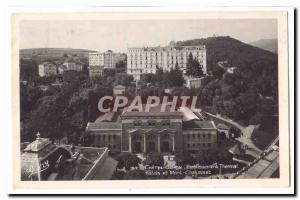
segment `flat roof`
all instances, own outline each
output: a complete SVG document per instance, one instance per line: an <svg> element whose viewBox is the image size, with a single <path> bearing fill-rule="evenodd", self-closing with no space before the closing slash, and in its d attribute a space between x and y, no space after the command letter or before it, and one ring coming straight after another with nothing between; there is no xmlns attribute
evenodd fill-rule
<svg viewBox="0 0 300 200"><path fill-rule="evenodd" d="M212 121L205 121L194 119L187 121L183 121L182 128L185 129L216 129Z"/></svg>
<svg viewBox="0 0 300 200"><path fill-rule="evenodd" d="M164 112L161 112L161 105L155 107L151 107L149 110L149 112L146 112L145 109L146 105L144 103L142 106L142 112L140 112L137 110L132 111L128 111L129 109L129 107L124 108L123 112L121 116L122 117L152 117L150 116L159 117L178 117L182 118L183 116L184 115L180 112L175 110L174 112L171 111L171 107L170 106L166 106L166 108Z"/></svg>

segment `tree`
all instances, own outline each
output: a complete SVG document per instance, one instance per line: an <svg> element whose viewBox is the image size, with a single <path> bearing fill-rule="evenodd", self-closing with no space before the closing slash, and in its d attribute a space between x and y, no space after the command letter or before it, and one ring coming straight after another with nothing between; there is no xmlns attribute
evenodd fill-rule
<svg viewBox="0 0 300 200"><path fill-rule="evenodd" d="M120 169L124 168L124 166L126 170L130 170L131 167L135 167L138 168L140 163L141 163L141 159L139 158L134 154L127 152L121 152L116 158L117 162L118 160L118 164L117 168Z"/></svg>
<svg viewBox="0 0 300 200"><path fill-rule="evenodd" d="M32 133L30 134L34 134L39 131L40 132L42 137L44 137L54 139L60 139L64 137L69 131L66 127L68 126L67 124L66 117L65 117L63 112L64 108L57 99L57 97L55 96L49 96L51 97L46 96L41 99L37 108L31 113L30 118L30 129L29 129Z"/></svg>
<svg viewBox="0 0 300 200"><path fill-rule="evenodd" d="M165 86L166 82L166 80L164 78L164 72L162 68L159 68L157 67L155 75L155 81L157 86L161 87Z"/></svg>
<svg viewBox="0 0 300 200"><path fill-rule="evenodd" d="M229 130L229 133L233 135L234 138L237 138L241 136L241 131L237 128L233 126L231 126Z"/></svg>
<svg viewBox="0 0 300 200"><path fill-rule="evenodd" d="M31 59L22 59L21 57L20 62L20 79L23 80L32 81L38 77L38 64L35 60Z"/></svg>
<svg viewBox="0 0 300 200"><path fill-rule="evenodd" d="M198 60L195 58L193 58L192 52L191 54L190 52L189 57L187 62L186 75L196 77L202 77L203 75L203 71Z"/></svg>
<svg viewBox="0 0 300 200"><path fill-rule="evenodd" d="M153 152L149 153L146 157L146 158L143 163L144 165L153 166L164 166L164 159L162 155L163 154L161 154L157 152Z"/></svg>
<svg viewBox="0 0 300 200"><path fill-rule="evenodd" d="M116 84L119 84L129 87L132 81L134 80L132 75L124 74L124 73L122 74L116 74Z"/></svg>
<svg viewBox="0 0 300 200"><path fill-rule="evenodd" d="M179 68L177 62L175 68L176 69L171 69L169 73L165 73L166 76L165 76L167 83L169 87L182 87L184 82L184 80L182 72Z"/></svg>
<svg viewBox="0 0 300 200"><path fill-rule="evenodd" d="M114 77L116 73L115 69L103 69L103 75L104 77L108 77L109 76Z"/></svg>
<svg viewBox="0 0 300 200"><path fill-rule="evenodd" d="M184 153L179 153L175 154L175 159L176 165L184 167L187 165L191 165L195 164L196 161L194 157L188 152L182 152Z"/></svg>

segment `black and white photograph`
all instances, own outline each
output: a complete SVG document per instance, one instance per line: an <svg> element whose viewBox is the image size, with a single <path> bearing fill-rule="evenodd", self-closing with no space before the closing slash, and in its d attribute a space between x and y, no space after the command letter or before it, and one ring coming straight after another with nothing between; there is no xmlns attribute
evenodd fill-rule
<svg viewBox="0 0 300 200"><path fill-rule="evenodd" d="M282 37L287 37L282 19L286 20L284 12L259 11L258 14L226 12L216 14L212 12L178 13L145 13L75 14L71 17L67 14L20 14L15 16L13 30L15 37L13 41L15 64L15 91L19 107L15 136L18 147L16 152L17 183L74 181L100 181L104 184L114 181L142 181L167 180L175 182L188 181L198 183L220 179L225 180L250 180L252 184L267 180L276 183L288 184L289 165L288 142L290 136L286 125L280 126L286 119L286 113L281 114L287 102L281 102L286 93L285 83L288 65L279 57L286 54L287 43L282 45Z"/></svg>

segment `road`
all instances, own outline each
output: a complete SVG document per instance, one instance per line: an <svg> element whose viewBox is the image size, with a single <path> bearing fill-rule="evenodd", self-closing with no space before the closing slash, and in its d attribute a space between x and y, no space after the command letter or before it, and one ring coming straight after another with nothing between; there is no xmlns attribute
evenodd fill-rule
<svg viewBox="0 0 300 200"><path fill-rule="evenodd" d="M240 138L235 139L243 144L248 146L248 149L246 153L251 155L257 158L258 157L259 157L262 152L263 151L256 147L251 138L254 129L258 127L257 125L250 125L246 127L242 126L236 122L230 119L227 119L220 116L211 114L212 113L205 112L208 116L214 120L216 120L229 126L231 126L235 127L240 130L242 134Z"/></svg>

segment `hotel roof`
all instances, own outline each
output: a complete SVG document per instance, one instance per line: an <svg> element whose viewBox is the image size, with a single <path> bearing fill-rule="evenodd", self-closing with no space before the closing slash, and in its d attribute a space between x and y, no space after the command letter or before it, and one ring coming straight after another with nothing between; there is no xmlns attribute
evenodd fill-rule
<svg viewBox="0 0 300 200"><path fill-rule="evenodd" d="M204 50L206 49L205 45L196 45L194 46L175 46L159 47L161 46L155 47L130 47L126 49L131 50L136 50L153 51L157 51L174 50L180 50L184 49L189 50L193 50L198 48L200 50Z"/></svg>
<svg viewBox="0 0 300 200"><path fill-rule="evenodd" d="M142 111L136 110L131 111L130 112L129 107L124 108L123 112L121 116L122 118L125 117L151 117L149 116L156 117L177 117L183 118L183 114L180 112L175 110L173 113L170 106L166 106L166 108L164 112L161 112L161 105L155 107L151 107L149 110L149 112L146 112L145 109L146 105L144 103L142 106Z"/></svg>
<svg viewBox="0 0 300 200"><path fill-rule="evenodd" d="M185 121L184 121L182 125L183 129L216 129L216 127L215 127L213 122L211 121L202 121L195 119L191 119L193 120Z"/></svg>

